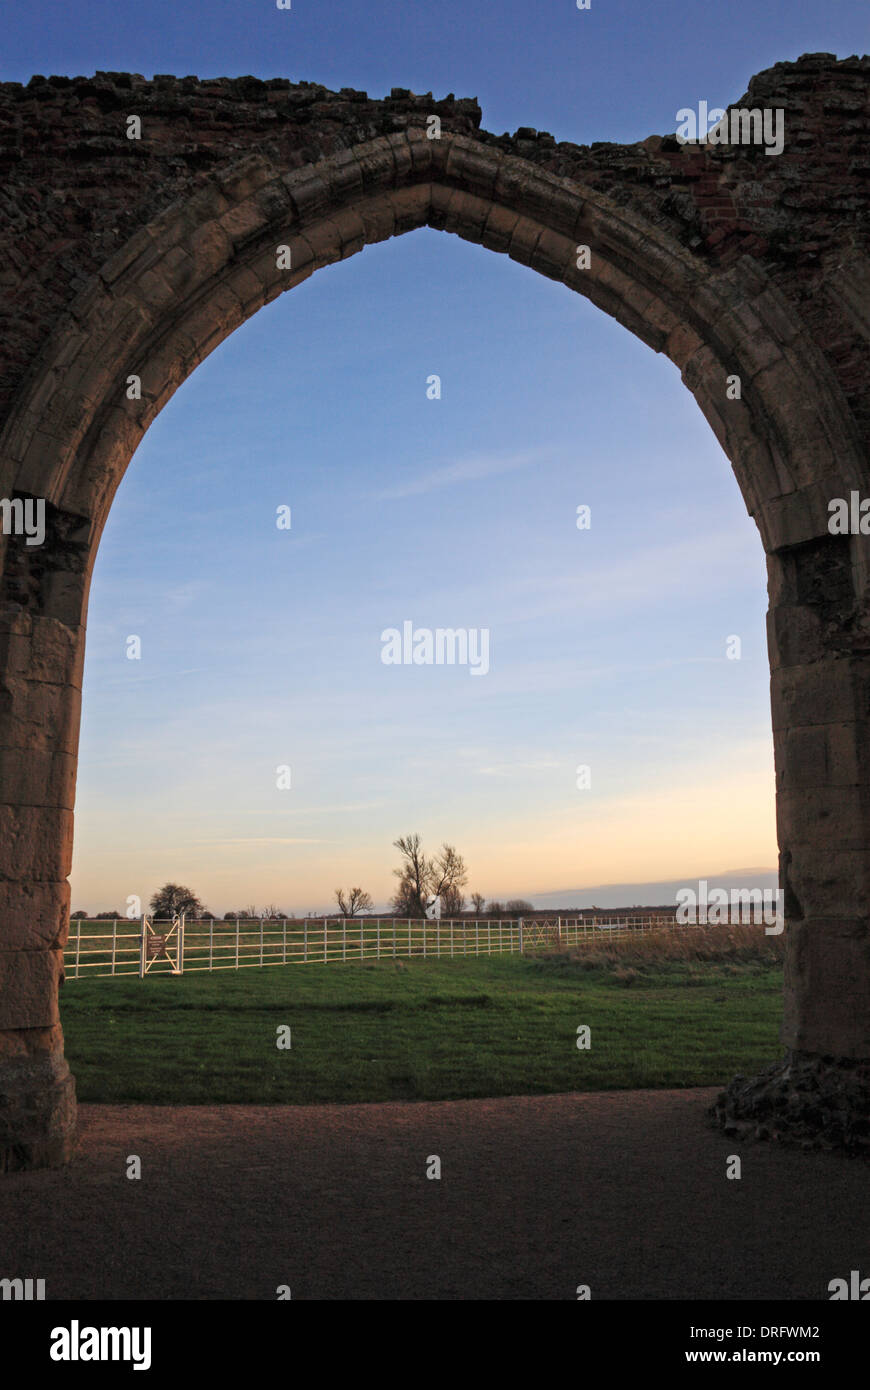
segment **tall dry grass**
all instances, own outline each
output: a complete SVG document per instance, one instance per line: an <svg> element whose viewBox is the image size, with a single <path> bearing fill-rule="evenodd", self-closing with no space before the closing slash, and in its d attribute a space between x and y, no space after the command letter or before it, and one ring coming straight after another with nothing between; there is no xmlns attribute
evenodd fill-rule
<svg viewBox="0 0 870 1390"><path fill-rule="evenodd" d="M626 967L631 965L648 966L669 963L686 964L696 962L773 965L781 964L784 956L784 935L767 935L763 926L731 925L665 929L605 942L589 940L567 949L556 949L540 953L541 957L554 962L579 965L585 969Z"/></svg>

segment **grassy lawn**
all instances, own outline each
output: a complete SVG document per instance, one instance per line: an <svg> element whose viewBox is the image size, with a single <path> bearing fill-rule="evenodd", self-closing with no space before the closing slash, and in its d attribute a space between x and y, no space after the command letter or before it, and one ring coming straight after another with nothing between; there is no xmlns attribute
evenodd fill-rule
<svg viewBox="0 0 870 1390"><path fill-rule="evenodd" d="M589 1090L721 1084L737 1071L752 1072L779 1055L782 973L773 949L718 959L632 957L626 953L466 959L295 966L139 979L84 979L68 983L61 996L67 1055L83 1101L153 1103L307 1103L458 1098ZM581 1023L591 1026L591 1050L577 1050L576 1029ZM292 1028L292 1049L277 1050L278 1026Z"/></svg>

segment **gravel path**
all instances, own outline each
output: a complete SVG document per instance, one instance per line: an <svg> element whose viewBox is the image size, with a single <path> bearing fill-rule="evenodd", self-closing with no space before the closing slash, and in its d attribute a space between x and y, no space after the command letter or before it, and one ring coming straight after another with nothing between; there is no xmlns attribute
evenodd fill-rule
<svg viewBox="0 0 870 1390"><path fill-rule="evenodd" d="M589 1284L594 1298L827 1299L827 1282L856 1268L870 1275L866 1225L867 1167L859 1160L730 1141L708 1126L704 1112L716 1090L622 1092L431 1103L296 1107L173 1107L82 1105L78 1159L66 1170L0 1177L0 1277L45 1277L47 1298L275 1299L277 1285L290 1285L293 1299L574 1299L578 1283ZM742 1179L726 1180L726 1155L742 1155ZM125 1176L129 1154L142 1157L141 1181ZM428 1155L441 1158L441 1181L425 1178Z"/></svg>

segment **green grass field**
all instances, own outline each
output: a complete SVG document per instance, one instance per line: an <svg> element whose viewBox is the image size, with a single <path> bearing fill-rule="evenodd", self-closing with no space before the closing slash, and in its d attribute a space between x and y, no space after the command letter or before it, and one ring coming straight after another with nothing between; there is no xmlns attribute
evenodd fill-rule
<svg viewBox="0 0 870 1390"><path fill-rule="evenodd" d="M67 1054L83 1101L167 1104L346 1102L459 1098L590 1090L721 1084L738 1071L753 1072L779 1055L782 979L778 942L762 940L759 949L725 951L711 959L693 959L684 952L658 957L648 942L639 952L615 947L605 955L578 951L551 956L296 966L145 979L84 979L67 984L61 996ZM581 1023L591 1026L591 1049L578 1051L575 1032ZM290 1050L275 1047L280 1024L293 1030Z"/></svg>

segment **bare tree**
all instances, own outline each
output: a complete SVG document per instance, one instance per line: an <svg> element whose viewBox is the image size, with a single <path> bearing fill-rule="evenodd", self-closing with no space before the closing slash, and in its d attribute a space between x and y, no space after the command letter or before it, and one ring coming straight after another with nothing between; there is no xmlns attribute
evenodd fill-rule
<svg viewBox="0 0 870 1390"><path fill-rule="evenodd" d="M464 903L460 890L466 884L468 876L464 861L453 846L445 843L433 863L434 874L437 879L437 886L433 885L429 892L444 897L449 894L458 895L460 902Z"/></svg>
<svg viewBox="0 0 870 1390"><path fill-rule="evenodd" d="M342 888L335 889L335 897L340 911L344 917L355 917L358 912L369 911L373 908L373 901L369 893L358 887L351 887L346 894Z"/></svg>
<svg viewBox="0 0 870 1390"><path fill-rule="evenodd" d="M504 905L500 902L492 899L487 910L487 915L498 917L503 917L505 912Z"/></svg>
<svg viewBox="0 0 870 1390"><path fill-rule="evenodd" d="M529 901L522 899L511 899L506 904L506 911L509 917L517 917L535 912L534 906Z"/></svg>
<svg viewBox="0 0 870 1390"><path fill-rule="evenodd" d="M404 862L394 873L400 883L393 900L393 909L399 916L420 917L425 915L426 902L431 896L441 896L443 906L455 915L462 910L463 899L461 889L467 881L467 871L463 860L454 847L445 842L437 855L430 858L423 853L419 833L398 838L393 844L400 851Z"/></svg>
<svg viewBox="0 0 870 1390"><path fill-rule="evenodd" d="M440 896L442 901L442 913L449 918L459 917L465 909L465 899L460 888L450 885L444 889Z"/></svg>
<svg viewBox="0 0 870 1390"><path fill-rule="evenodd" d="M393 844L400 852L404 861L399 869L393 871L400 881L393 901L393 908L398 915L409 916L424 916L424 897L427 893L428 862L422 850L419 833L398 838Z"/></svg>
<svg viewBox="0 0 870 1390"><path fill-rule="evenodd" d="M471 901L473 910L476 915L482 915L484 910L486 900L482 894L476 892L471 894Z"/></svg>

